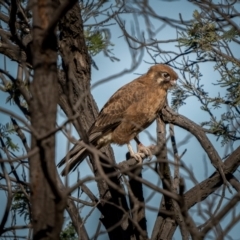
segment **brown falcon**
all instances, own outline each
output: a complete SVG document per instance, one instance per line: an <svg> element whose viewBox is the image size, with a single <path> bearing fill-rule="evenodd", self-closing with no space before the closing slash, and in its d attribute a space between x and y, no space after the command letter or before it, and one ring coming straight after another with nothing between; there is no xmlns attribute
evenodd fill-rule
<svg viewBox="0 0 240 240"><path fill-rule="evenodd" d="M163 64L158 64L151 67L147 73L120 88L119 90L112 95L99 113L95 121L88 132L90 144L98 149L110 143L114 143L120 145L127 144L131 156L141 163L142 159L142 153L149 155L151 154L149 148L143 146L136 136L139 133L150 125L155 119L158 113L165 105L167 94L167 90L176 83L178 76L175 71L168 66ZM66 162L66 157L61 160L58 165L59 167L66 163L65 169L63 170L62 175L65 175L79 164L88 154L87 149L80 144L76 144L70 151L68 155L68 161ZM135 139L139 147L139 152L135 154L130 144L130 140Z"/></svg>

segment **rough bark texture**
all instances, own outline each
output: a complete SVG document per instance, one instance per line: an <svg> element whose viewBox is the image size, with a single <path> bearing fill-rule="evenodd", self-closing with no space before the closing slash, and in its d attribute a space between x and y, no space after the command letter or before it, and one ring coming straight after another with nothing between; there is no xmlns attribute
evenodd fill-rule
<svg viewBox="0 0 240 240"><path fill-rule="evenodd" d="M129 176L129 184L130 190L129 188L130 193L129 200L132 213L132 217L134 221L138 226L141 230L141 233L139 230L135 225L134 231L135 239L137 240L141 240L146 239L148 235L147 232L147 222L145 214L145 209L144 204L145 206L145 200L144 200L142 183ZM139 177L140 178L142 178L142 167L140 167L130 171L133 174ZM128 159L131 156L127 156Z"/></svg>
<svg viewBox="0 0 240 240"><path fill-rule="evenodd" d="M60 36L60 50L63 61L63 68L66 75L60 73L59 84L60 99L59 104L69 118L74 118L73 123L79 134L84 141L88 142L86 132L90 127L96 117L98 110L95 102L90 91L91 67L91 60L88 54L87 48L84 37L84 34L79 4L76 4L62 19L59 24ZM125 197L116 190L110 187L102 176L101 180L97 181L100 197L103 201L98 206L98 208L101 212L102 216L101 220L106 229L112 229L108 232L110 239L130 239L131 231L131 224L127 223L125 226L121 225L121 220L125 217L126 213L115 206L121 206L128 213L128 207ZM114 163L113 153L110 147L108 147L103 149L103 153L107 155L110 160ZM91 159L93 166L95 177L101 176L95 160ZM123 189L119 181L119 177L116 176L109 179L121 189ZM104 174L108 174L116 171L113 167L103 167ZM105 160L100 159L101 162Z"/></svg>
<svg viewBox="0 0 240 240"><path fill-rule="evenodd" d="M183 116L174 112L167 106L162 110L160 115L163 121L167 123L171 123L191 132L195 136L199 139L199 141L208 154L210 159L215 152L215 150L209 142L206 135L200 127L196 124L191 121ZM186 209L189 209L197 203L201 202L209 196L215 191L223 184L223 180L219 173L220 172L215 172L207 179L203 181L188 191L183 195L184 202ZM172 239L172 238L177 226L177 224L175 220L168 217L168 215L164 216L165 215L159 213L155 223L154 229L152 235L152 239L162 240L165 239ZM240 147L238 147L227 159L223 164L223 171L226 176L227 180L232 179L232 175L240 165ZM164 201L160 204L160 212L166 208ZM158 140L162 133L161 130L159 133ZM163 156L163 160L166 160L167 158ZM161 155L164 153L162 151Z"/></svg>
<svg viewBox="0 0 240 240"><path fill-rule="evenodd" d="M6 91L31 124L29 124L16 114L12 113L5 108L0 111L15 117L32 131L32 144L31 149L27 144L25 135L17 125L16 121L12 120L16 131L22 142L29 156L31 186L27 181L26 176L20 177L18 167L29 167L20 158L15 159L7 148L1 136L1 148L8 158L0 155L1 169L0 176L5 179L6 185L1 184L1 190L6 191L7 203L0 227L0 234L3 239L11 235L4 235L12 232L12 238L18 239L16 234L21 227L13 223L8 228L7 223L11 215L15 192L19 190L26 198L28 203L31 224L22 226L29 229L29 235L33 233L33 239L59 239L59 234L62 228L64 208L66 209L80 239L86 240L90 239L86 230L78 208L74 201L81 203L82 199L75 199L64 194L71 191L64 186L56 172L55 159L55 140L57 103L59 104L68 117L69 122L73 123L81 138L88 144L87 131L95 119L98 112L96 104L91 94L90 84L91 74L91 61L85 41L83 25L81 17L81 1L77 4L65 15L76 1L67 1L61 0L61 4L55 0L36 0L30 1L27 7L24 1L2 1L3 7L0 12L0 18L3 24L0 30L0 52L19 64L17 77L4 66L4 70L0 68L1 85ZM223 185L224 176L239 194L240 184L233 175L240 164L240 147L231 153L223 163L217 151L209 140L204 129L195 123L166 107L160 114L158 121L158 145L153 153L157 156L159 166L156 170L162 182L162 188L142 177L139 171L132 170L136 163L136 159L130 159L116 166L111 148L107 147L102 150L109 160L90 158L97 181L98 190L97 197L84 185L78 186L89 196L92 205L96 204L101 216L100 221L108 232L109 239L147 239L147 227L145 213L145 202L142 190L142 183L163 195L160 203L151 239L158 240L172 239L179 224L182 238L187 239L189 233L193 239L204 239L206 235L227 213L239 200L239 196L235 195L224 208L217 213L200 231L188 215L188 210L196 204L204 200ZM222 169L224 175L220 176L218 171L186 192L179 190L179 195L173 188L169 165L167 159L165 123L172 123L190 132L198 141L217 170ZM114 18L122 29L128 43L134 40L118 17L120 13L125 13L125 2L121 0L118 4L119 11L109 15L105 22L99 24L100 28ZM84 12L92 17L102 11L102 3L107 1L86 1ZM195 1L197 7L209 4L208 10L221 10L221 6L210 3L212 1ZM121 172L129 175L130 181L125 183L130 190L124 195L124 187L120 184ZM150 13L146 11L148 6L147 0L142 3L135 1L138 6L144 9L143 13L147 19ZM237 28L229 15L221 14L221 19L225 18L230 25L223 25ZM220 54L217 50L212 50L219 56L229 60L233 63L238 62L236 58ZM57 49L62 58L62 68L57 69ZM157 47L160 42L153 42L152 46L144 44L146 50ZM227 234L228 227L217 237L220 239ZM58 40L54 30L58 22ZM188 71L185 65L182 69L184 76ZM127 205L126 196L129 196L130 210ZM33 69L34 79L28 76ZM231 107L231 100L223 103ZM30 93L25 85L30 84ZM236 223L233 216L232 222L232 226ZM202 96L199 92L198 97L200 101ZM219 18L213 18L220 24ZM23 98L27 104L21 104ZM135 39L140 43L141 37ZM123 5L119 8L121 1ZM181 56L177 55L175 59Z"/></svg>
<svg viewBox="0 0 240 240"><path fill-rule="evenodd" d="M32 126L36 133L32 135L32 149L38 148L38 152L30 158L31 201L32 211L33 239L59 239L59 234L62 228L63 216L65 205L64 199L56 185L55 149L55 134L48 134L55 129L56 115L58 99L57 91L52 90L57 88L57 54L56 50L57 46L57 41L55 31L48 35L46 41L43 42L44 31L48 27L51 17L56 6L56 2L48 1L33 1L33 32L32 55L34 74L34 79L30 86L32 98L29 106Z"/></svg>
<svg viewBox="0 0 240 240"><path fill-rule="evenodd" d="M167 213L166 215L167 211L169 214L173 209L173 203L171 198L165 195L163 195L162 199L159 206L159 210L155 223L152 234L152 239L156 240L167 239L172 239L172 237L174 233L174 229L177 225L175 219L171 218ZM162 187L167 190L171 192L171 174L169 166L167 162L168 158L167 158L166 135L166 127L164 122L159 118L157 120L157 130L158 136L157 140L158 142L159 152L156 156L158 161L157 168L158 174L162 181Z"/></svg>

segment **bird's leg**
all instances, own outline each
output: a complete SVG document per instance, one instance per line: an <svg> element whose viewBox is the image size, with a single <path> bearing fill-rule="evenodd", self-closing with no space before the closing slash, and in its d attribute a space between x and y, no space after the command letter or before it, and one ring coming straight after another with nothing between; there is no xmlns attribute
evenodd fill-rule
<svg viewBox="0 0 240 240"><path fill-rule="evenodd" d="M139 152L135 153L130 143L128 143L127 146L131 157L135 158L136 160L136 162L137 160L139 164L142 164L142 158L146 155L143 153Z"/></svg>
<svg viewBox="0 0 240 240"><path fill-rule="evenodd" d="M152 158L152 153L150 147L147 147L142 144L137 137L134 137L135 142L136 141L138 148L138 152L141 153L146 154L144 155L148 156L149 160L153 159Z"/></svg>

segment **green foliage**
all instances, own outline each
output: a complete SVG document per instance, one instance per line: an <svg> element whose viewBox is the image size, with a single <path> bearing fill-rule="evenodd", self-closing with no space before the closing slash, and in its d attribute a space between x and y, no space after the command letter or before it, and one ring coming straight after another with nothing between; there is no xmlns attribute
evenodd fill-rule
<svg viewBox="0 0 240 240"><path fill-rule="evenodd" d="M63 240L77 240L78 238L75 230L72 224L72 222L69 222L67 226L66 226L64 230L63 229L60 235L60 239Z"/></svg>
<svg viewBox="0 0 240 240"><path fill-rule="evenodd" d="M18 151L19 150L19 146L13 142L11 137L9 136L14 133L15 133L15 131L13 125L9 123L7 123L4 125L0 123L0 138L2 138L4 142L5 147L8 149L10 149L14 151Z"/></svg>
<svg viewBox="0 0 240 240"><path fill-rule="evenodd" d="M20 93L17 86L15 85L17 84L13 84L9 82L10 83L6 86L5 91L11 93L7 98L6 101L6 103L14 103L14 99L15 99L20 97Z"/></svg>
<svg viewBox="0 0 240 240"><path fill-rule="evenodd" d="M204 85L202 84L201 77L202 77L200 69L198 65L193 66L185 68L184 72L185 80L179 80L179 84L176 88L172 90L172 100L171 104L173 109L177 110L181 106L185 104L185 100L190 97L196 97L200 103L200 109L208 114L210 117L209 121L202 122L200 126L206 127L206 131L213 134L217 136L217 140L221 140L222 145L235 141L240 139L238 132L238 123L240 120L240 111L238 110L239 102L240 90L240 86L238 79L240 78L239 73L240 70L238 66L234 64L230 64L228 68L221 62L216 62L215 69L219 71L221 77L220 80L216 80L216 85L226 89L224 96L224 91L221 95L218 92L216 96L211 96L205 89ZM224 112L219 116L217 117L214 111L221 108L228 106L228 111ZM185 76L188 75L189 79Z"/></svg>
<svg viewBox="0 0 240 240"><path fill-rule="evenodd" d="M21 92L18 85L18 81L17 81L13 83L9 82L2 87L1 85L1 90L9 93L9 95L6 100L6 103L10 102L8 103L12 104L17 103L19 105L27 109L28 108L27 104L25 100L22 96ZM28 90L28 86L26 81L24 81L24 86L26 89L27 92Z"/></svg>
<svg viewBox="0 0 240 240"><path fill-rule="evenodd" d="M109 40L109 36L107 33L107 31L91 31L90 27L89 29L85 30L84 35L85 33L85 37L89 52L91 56L95 56L96 55L102 51L107 49L108 46L112 45Z"/></svg>
<svg viewBox="0 0 240 240"><path fill-rule="evenodd" d="M240 81L239 83L240 75L240 66L237 64L233 63L231 64L225 63L219 62L221 63L217 63L215 69L221 72L221 77L218 81L218 84L222 87L226 88L226 93L225 100L230 102L229 103L233 106L238 106L240 103Z"/></svg>
<svg viewBox="0 0 240 240"><path fill-rule="evenodd" d="M208 18L206 18L204 13L199 13L196 9L193 14L194 19L191 25L188 27L187 32L184 32L180 33L179 44L180 47L183 46L187 47L189 49L193 49L202 51L206 52L207 51L211 51L213 46L214 46L220 42L218 41L231 41L232 39L240 36L237 30L232 27L231 29L227 29L223 32L218 29L213 21Z"/></svg>
<svg viewBox="0 0 240 240"><path fill-rule="evenodd" d="M171 107L172 105L173 110L177 111L178 108L185 104L185 100L187 99L189 95L185 89L178 87L180 86L175 86L177 87L173 89L172 92Z"/></svg>
<svg viewBox="0 0 240 240"><path fill-rule="evenodd" d="M231 47L230 42L234 40L235 44L240 35L238 31L233 27L225 27L227 24L220 25L211 18L208 12L198 12L196 9L193 13L193 17L192 24L188 26L187 31L180 32L179 47L186 47L185 54L196 53L196 58L192 61L187 59L183 64L183 69L182 71L184 78L178 86L178 88L173 90L173 95L172 104L175 109L183 105L188 97L196 97L200 103L200 109L209 115L209 121L205 121L201 125L205 127L207 132L212 133L217 136L217 140L221 138L221 141L223 145L231 141L235 141L240 139L238 129L240 118L240 111L239 107L240 101L240 62L231 52ZM200 62L213 62L213 69L219 73L219 78L211 81L213 85L221 87L220 93L218 92L210 94L202 83L201 78L203 73L200 69ZM220 111L215 112L216 109L228 109L219 116Z"/></svg>
<svg viewBox="0 0 240 240"><path fill-rule="evenodd" d="M12 211L13 211L19 215L24 217L24 221L28 221L30 220L29 205L29 200L25 195L23 192L19 191L20 192L15 193L13 200L12 207Z"/></svg>
<svg viewBox="0 0 240 240"><path fill-rule="evenodd" d="M185 32L181 33L180 34L179 43L181 44L178 46L185 46L189 48L197 49L199 48L202 50L207 51L211 50L211 46L212 44L220 39L219 35L217 33L216 28L214 23L207 20L204 20L198 12L197 9L193 14L193 16L195 20L192 24L188 29L186 33Z"/></svg>
<svg viewBox="0 0 240 240"><path fill-rule="evenodd" d="M225 39L225 40L230 42L233 38L238 37L240 36L239 32L234 28L233 27L223 33L222 38Z"/></svg>

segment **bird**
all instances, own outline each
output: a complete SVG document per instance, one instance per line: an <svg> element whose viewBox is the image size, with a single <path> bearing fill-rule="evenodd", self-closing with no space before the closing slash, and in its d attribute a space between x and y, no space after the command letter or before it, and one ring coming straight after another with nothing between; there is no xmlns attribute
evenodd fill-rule
<svg viewBox="0 0 240 240"><path fill-rule="evenodd" d="M99 149L111 143L122 145L127 144L128 149L131 157L135 158L140 163L142 163L142 157L146 155L151 156L151 151L149 147L145 147L136 136L142 131L148 127L156 118L159 112L164 106L167 100L167 91L176 84L178 77L177 73L172 68L165 64L157 64L150 67L147 73L126 84L116 91L108 100L99 113L94 122L88 131L89 145ZM87 147L83 143L81 139L62 160L58 164L58 168L67 163L61 174L64 176L68 174L71 170L75 170L80 163L86 158L89 153ZM138 152L135 153L130 143L133 138L135 140L138 146Z"/></svg>

